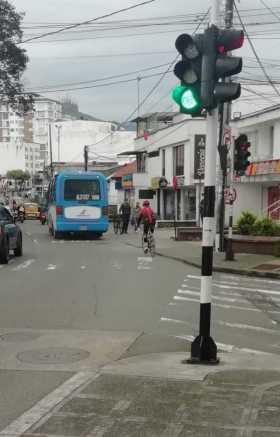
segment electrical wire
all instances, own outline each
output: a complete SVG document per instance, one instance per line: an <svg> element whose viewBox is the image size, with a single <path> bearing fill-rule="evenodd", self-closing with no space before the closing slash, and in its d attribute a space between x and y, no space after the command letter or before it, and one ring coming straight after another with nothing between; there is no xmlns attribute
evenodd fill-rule
<svg viewBox="0 0 280 437"><path fill-rule="evenodd" d="M271 7L270 7L262 0L260 0L260 1L267 10L269 10L272 15L278 19L279 22L280 20L280 16L279 16L273 11Z"/></svg>
<svg viewBox="0 0 280 437"><path fill-rule="evenodd" d="M92 83L101 82L108 80L116 79L122 77L129 76L135 74L141 73L147 71L153 70L170 65L167 63L163 64L161 64L154 66L149 67L140 69L139 70L135 70L131 72L123 73L116 75L109 76L101 78L89 80L90 81L83 81L68 83L52 85L50 85L35 87L38 90L52 89L53 88L62 87L75 86Z"/></svg>
<svg viewBox="0 0 280 437"><path fill-rule="evenodd" d="M276 94L280 97L280 93L276 86L274 85L264 66L262 63L260 58L257 53L249 35L244 24L240 15L235 1L234 2L234 6L239 19L241 25L246 36L248 40L252 50L257 60L259 65L263 72L265 76L274 90L275 90Z"/></svg>
<svg viewBox="0 0 280 437"><path fill-rule="evenodd" d="M39 35L33 37L23 41L20 43L25 43L38 39L44 38L44 37L56 34L75 28L97 21L104 18L107 18L120 13L126 12L133 9L152 3L157 0L147 0L143 2L121 9L112 12L95 18L78 23L72 24L74 25L64 26L63 28L50 32L49 32Z"/></svg>

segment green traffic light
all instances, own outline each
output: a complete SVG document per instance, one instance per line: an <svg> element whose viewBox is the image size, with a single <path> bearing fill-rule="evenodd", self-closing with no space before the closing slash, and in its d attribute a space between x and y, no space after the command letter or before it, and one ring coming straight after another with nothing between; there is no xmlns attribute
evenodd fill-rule
<svg viewBox="0 0 280 437"><path fill-rule="evenodd" d="M193 114L200 113L201 111L201 103L197 93L194 87L188 87L180 85L175 88L172 93L172 97L175 102L179 105L181 114L182 113Z"/></svg>

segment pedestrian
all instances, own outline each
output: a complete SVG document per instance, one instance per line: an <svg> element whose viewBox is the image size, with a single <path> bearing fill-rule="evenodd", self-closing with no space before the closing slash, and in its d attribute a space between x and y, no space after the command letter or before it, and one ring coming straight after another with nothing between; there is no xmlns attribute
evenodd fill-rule
<svg viewBox="0 0 280 437"><path fill-rule="evenodd" d="M137 201L135 207L133 209L131 221L131 225L134 226L135 232L136 232L138 227L137 226L138 219L141 209L140 203L141 202Z"/></svg>
<svg viewBox="0 0 280 437"><path fill-rule="evenodd" d="M128 231L128 227L131 213L131 208L129 203L127 199L122 203L122 204L119 211L122 217L122 227L121 234L126 233L126 235Z"/></svg>
<svg viewBox="0 0 280 437"><path fill-rule="evenodd" d="M204 209L204 195L202 195L202 196L199 207L200 217L200 219L203 226Z"/></svg>

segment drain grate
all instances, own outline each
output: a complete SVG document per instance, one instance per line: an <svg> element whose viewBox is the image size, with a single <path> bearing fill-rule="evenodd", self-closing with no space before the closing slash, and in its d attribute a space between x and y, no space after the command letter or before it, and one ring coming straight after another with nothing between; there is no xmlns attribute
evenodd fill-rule
<svg viewBox="0 0 280 437"><path fill-rule="evenodd" d="M35 364L68 364L87 359L91 355L88 351L80 349L68 348L45 348L43 349L25 351L18 354L17 357L18 360L26 363Z"/></svg>
<svg viewBox="0 0 280 437"><path fill-rule="evenodd" d="M13 333L7 333L0 336L0 340L6 342L25 342L34 340L40 337L40 334L33 333L19 332L15 332Z"/></svg>

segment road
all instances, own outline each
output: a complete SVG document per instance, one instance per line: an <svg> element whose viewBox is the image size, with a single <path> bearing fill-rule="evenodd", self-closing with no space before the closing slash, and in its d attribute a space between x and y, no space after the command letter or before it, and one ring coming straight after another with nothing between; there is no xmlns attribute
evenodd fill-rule
<svg viewBox="0 0 280 437"><path fill-rule="evenodd" d="M12 258L8 266L0 266L0 393L0 430L77 372L97 368L126 353L134 354L170 350L185 350L187 342L198 332L199 300L199 271L182 263L159 257L151 258L142 254L140 249L126 244L126 236L116 236L110 232L103 239L94 241L80 240L54 240L49 237L47 229L36 222L25 222L23 226L24 238L24 256L19 259ZM263 353L267 352L280 353L280 283L276 281L217 274L214 278L212 325L212 334L220 349L230 351L235 348Z"/></svg>

